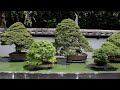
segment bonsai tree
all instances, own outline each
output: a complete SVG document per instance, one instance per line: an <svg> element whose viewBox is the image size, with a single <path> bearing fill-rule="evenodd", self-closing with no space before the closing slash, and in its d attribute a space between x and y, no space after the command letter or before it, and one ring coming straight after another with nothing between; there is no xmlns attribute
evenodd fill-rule
<svg viewBox="0 0 120 90"><path fill-rule="evenodd" d="M0 35L0 40L2 43L0 44L5 45L10 45L14 44L16 47L15 46L16 53L19 53L23 50L27 50L32 43L33 42L33 38L29 33L24 25L20 22L17 22L15 23L8 28L7 31L6 31Z"/></svg>
<svg viewBox="0 0 120 90"><path fill-rule="evenodd" d="M47 64L51 63L52 64L56 62L56 57L55 56L56 50L52 43L52 42L45 40L41 40L33 42L28 51L27 56L27 60L28 64L34 66L38 66L43 64Z"/></svg>
<svg viewBox="0 0 120 90"><path fill-rule="evenodd" d="M120 32L117 32L113 34L108 38L107 39L102 45L100 48L94 51L93 56L95 64L97 64L99 60L99 63L106 63L112 61L120 61Z"/></svg>
<svg viewBox="0 0 120 90"><path fill-rule="evenodd" d="M106 65L108 61L108 57L104 49L102 48L98 48L100 49L96 49L93 54L94 62L97 66L105 66Z"/></svg>
<svg viewBox="0 0 120 90"><path fill-rule="evenodd" d="M93 50L91 46L89 44L86 38L85 38L80 30L80 28L76 23L74 20L67 18L69 19L65 19L63 20L59 23L58 24L56 28L56 31L54 32L55 38L55 42L56 48L58 52L57 53L65 55L65 56L69 55L76 54L76 49L78 54L78 52L81 53L82 53L82 49L84 49L86 51L91 51Z"/></svg>
<svg viewBox="0 0 120 90"><path fill-rule="evenodd" d="M113 48L114 50L111 50L112 54L111 53L108 53L109 59L110 61L120 61L120 32L117 32L111 35L106 41L105 44L102 45L102 48L103 46L108 46L112 44L111 48ZM109 42L109 43L106 43ZM110 44L110 43L112 43Z"/></svg>
<svg viewBox="0 0 120 90"><path fill-rule="evenodd" d="M106 41L108 41L112 43L118 47L120 48L120 32L115 32L117 33L113 33Z"/></svg>

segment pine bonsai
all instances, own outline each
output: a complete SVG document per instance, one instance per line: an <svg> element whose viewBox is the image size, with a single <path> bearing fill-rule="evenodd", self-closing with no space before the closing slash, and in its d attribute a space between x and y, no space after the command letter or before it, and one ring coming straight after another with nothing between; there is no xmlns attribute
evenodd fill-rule
<svg viewBox="0 0 120 90"><path fill-rule="evenodd" d="M108 41L112 43L120 48L120 32L115 32L117 33L113 33L106 41Z"/></svg>
<svg viewBox="0 0 120 90"><path fill-rule="evenodd" d="M106 63L110 61L117 61L115 60L116 56L118 58L120 58L120 32L117 32L113 34L108 38L107 39L102 45L99 49L95 50L93 54L94 61L96 64L97 61ZM107 57L107 58L104 57L108 56Z"/></svg>
<svg viewBox="0 0 120 90"><path fill-rule="evenodd" d="M27 50L32 43L33 42L33 38L29 33L24 25L20 22L17 22L15 23L8 28L7 31L6 31L0 35L0 40L2 43L0 44L5 45L10 45L14 44L16 47L15 46L16 52L17 53L19 53L23 50Z"/></svg>
<svg viewBox="0 0 120 90"><path fill-rule="evenodd" d="M85 38L80 30L80 28L76 23L76 22L71 19L65 19L63 20L59 23L58 24L56 28L56 31L54 32L55 38L55 44L58 52L56 53L67 55L75 54L77 49L77 53L78 51L81 53L82 53L82 49L84 49L86 51L91 51L93 50L91 46L89 44L86 38Z"/></svg>

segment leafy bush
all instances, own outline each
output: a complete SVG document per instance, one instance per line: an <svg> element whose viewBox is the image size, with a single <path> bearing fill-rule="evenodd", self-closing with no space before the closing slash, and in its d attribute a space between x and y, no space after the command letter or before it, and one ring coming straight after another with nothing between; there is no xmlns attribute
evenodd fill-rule
<svg viewBox="0 0 120 90"><path fill-rule="evenodd" d="M28 49L31 44L32 44L33 40L33 38L29 33L24 25L20 22L17 22L15 23L8 28L7 31L6 31L0 35L0 40L2 43L0 44L5 45L10 45L15 44L16 48L16 52L22 52L20 51Z"/></svg>
<svg viewBox="0 0 120 90"><path fill-rule="evenodd" d="M56 62L56 57L54 56L56 52L56 50L52 43L46 40L39 40L41 41L37 41L33 42L28 51L27 56L27 60L28 64L33 65L34 66L43 64L45 62L53 63Z"/></svg>
<svg viewBox="0 0 120 90"><path fill-rule="evenodd" d="M91 51L93 50L91 46L89 44L87 40L83 35L81 31L80 33L80 28L76 23L76 22L71 19L65 19L60 22L62 23L58 23L57 28L56 26L56 31L54 32L55 38L55 42L57 49L58 52L60 49L60 54L68 55L75 54L75 51L78 50L81 52L82 52L81 48L85 50L86 51Z"/></svg>
<svg viewBox="0 0 120 90"><path fill-rule="evenodd" d="M105 50L102 48L98 48L100 49L96 49L94 52L92 58L93 56L95 64L99 63L97 62L105 63L105 65L108 61L108 55L107 55Z"/></svg>

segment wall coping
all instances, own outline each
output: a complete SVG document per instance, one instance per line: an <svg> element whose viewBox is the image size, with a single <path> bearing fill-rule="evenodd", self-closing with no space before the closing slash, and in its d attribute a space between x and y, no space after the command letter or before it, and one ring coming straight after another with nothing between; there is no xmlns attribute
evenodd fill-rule
<svg viewBox="0 0 120 90"><path fill-rule="evenodd" d="M109 37L111 35L115 32L119 32L119 30L109 30L95 29L80 29L84 36L89 37ZM31 35L38 36L54 36L53 33L55 30L55 28L27 28L27 29ZM0 28L0 33L4 32L4 28Z"/></svg>
<svg viewBox="0 0 120 90"><path fill-rule="evenodd" d="M101 71L97 72L74 72L76 73L72 72L56 72L58 73L54 72L50 73L52 72L23 72L7 71L0 71L0 79L120 79L120 72L110 72L106 71L108 72L102 72L104 71L100 72Z"/></svg>

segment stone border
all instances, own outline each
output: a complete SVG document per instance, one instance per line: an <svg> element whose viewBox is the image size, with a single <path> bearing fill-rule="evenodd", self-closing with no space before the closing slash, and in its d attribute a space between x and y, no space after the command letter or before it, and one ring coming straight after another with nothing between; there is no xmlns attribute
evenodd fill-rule
<svg viewBox="0 0 120 90"><path fill-rule="evenodd" d="M80 72L72 73L66 72L67 73L63 72L53 73L48 72L50 73L45 72L47 73L39 72L11 72L5 71L7 72L3 71L5 72L0 72L0 79L120 79L120 72L107 72L109 71L105 72L99 72L101 71L97 72Z"/></svg>

